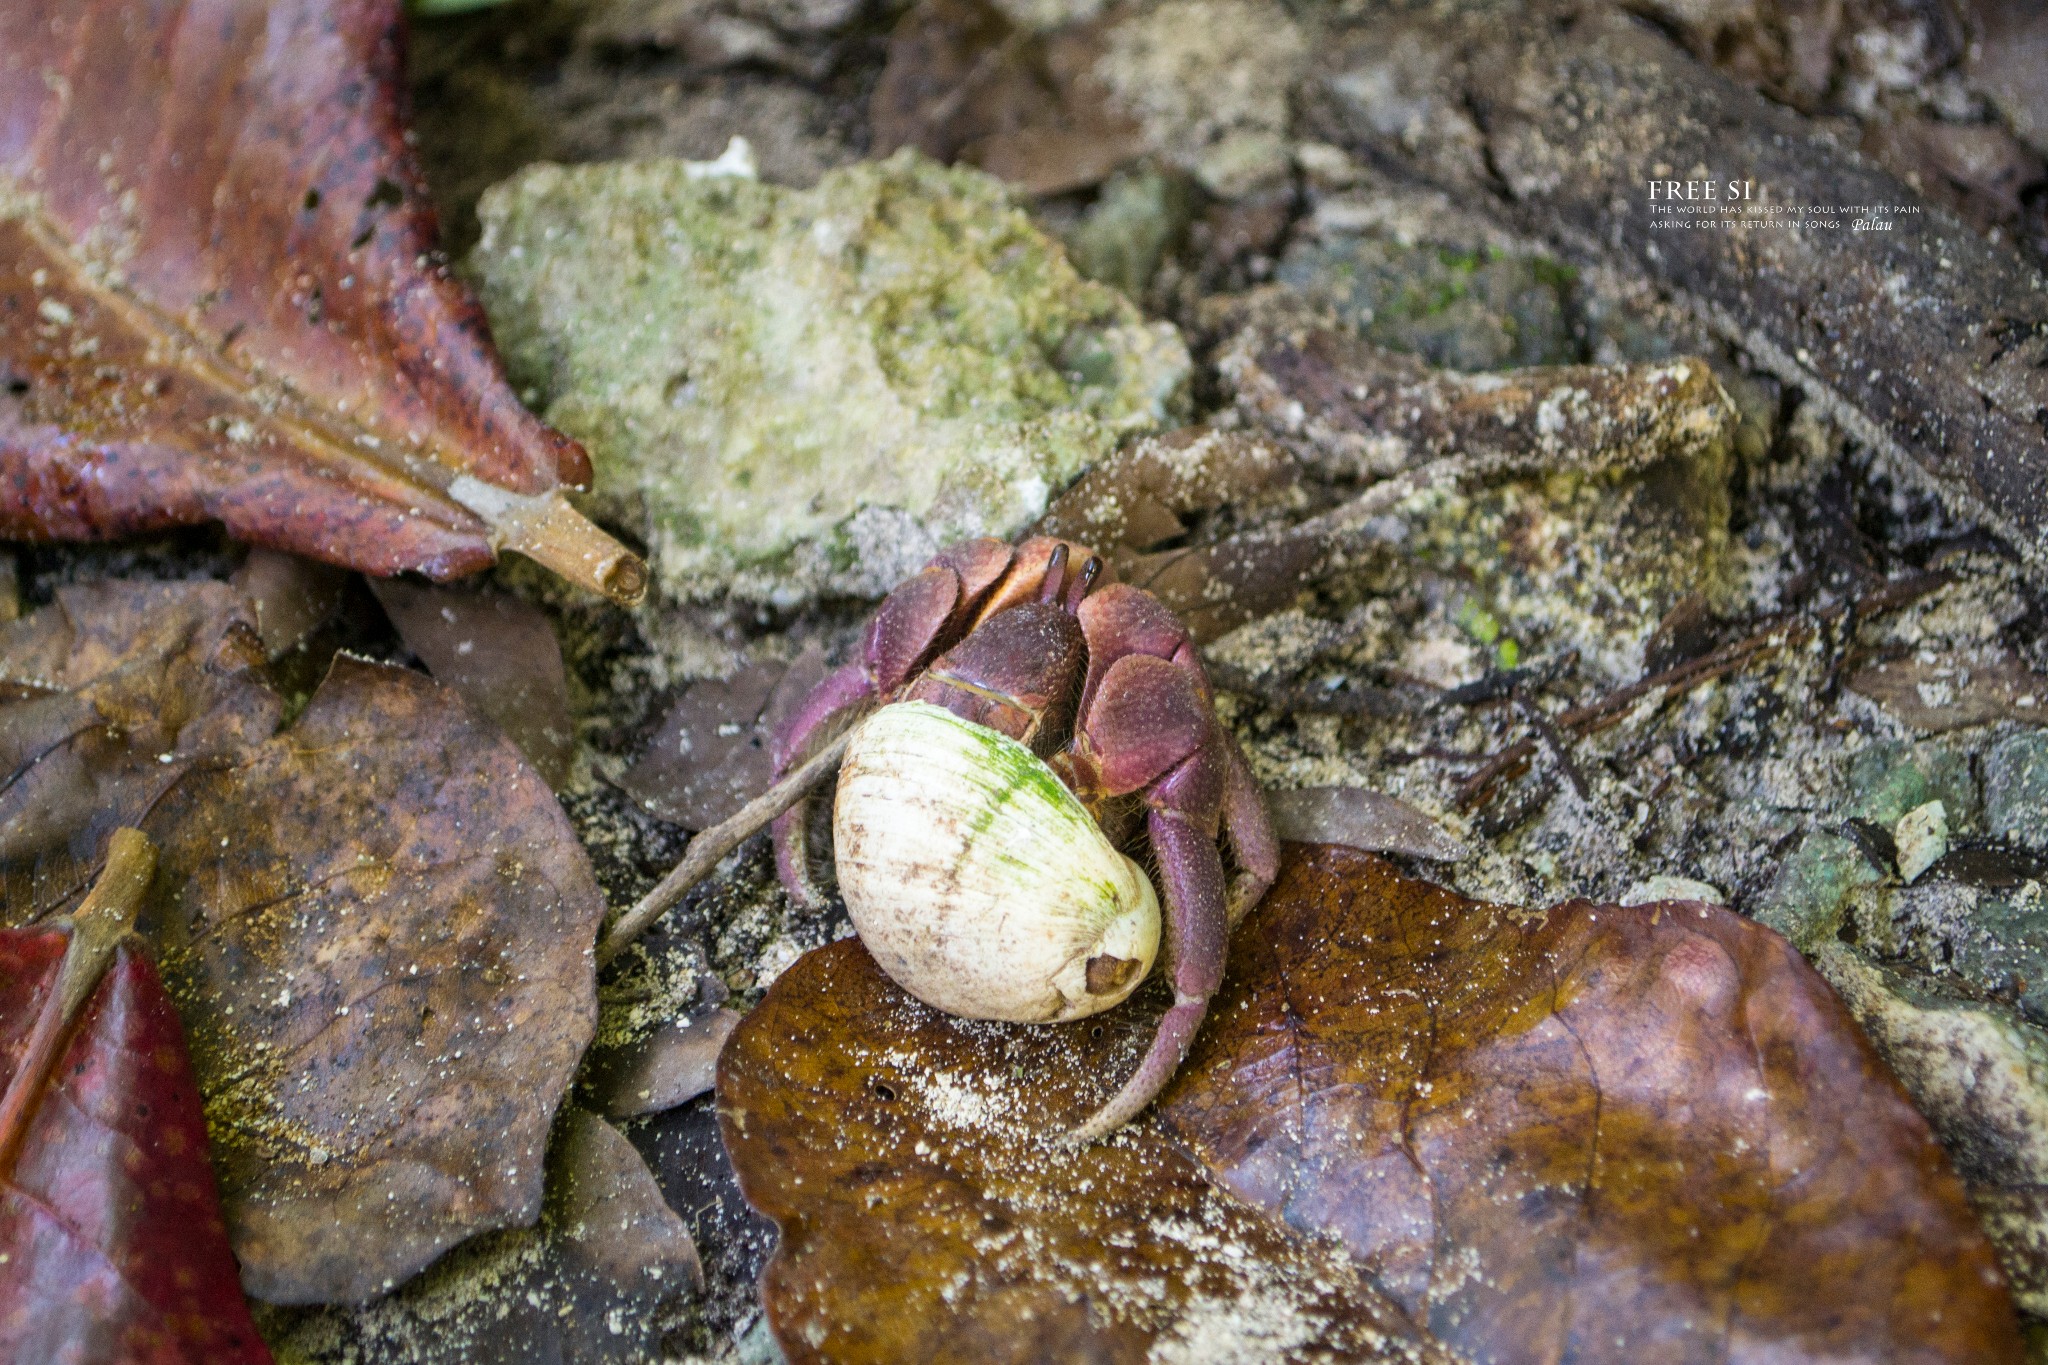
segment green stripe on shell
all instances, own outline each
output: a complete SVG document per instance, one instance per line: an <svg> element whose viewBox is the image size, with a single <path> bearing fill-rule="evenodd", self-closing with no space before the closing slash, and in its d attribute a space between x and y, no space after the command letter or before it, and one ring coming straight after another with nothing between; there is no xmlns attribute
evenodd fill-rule
<svg viewBox="0 0 2048 1365"><path fill-rule="evenodd" d="M1075 1019L1099 1012L1126 998L1151 968L1159 942L1159 906L1149 877L1112 845L1083 805L1028 747L925 702L887 705L863 722L842 760L834 810L835 858L840 886L856 929L873 957L899 985L936 1008L967 1017L1033 1022Z"/></svg>

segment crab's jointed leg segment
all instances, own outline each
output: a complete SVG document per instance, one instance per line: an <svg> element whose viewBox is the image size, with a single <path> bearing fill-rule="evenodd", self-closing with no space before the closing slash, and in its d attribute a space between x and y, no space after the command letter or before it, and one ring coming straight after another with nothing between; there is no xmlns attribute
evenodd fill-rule
<svg viewBox="0 0 2048 1365"><path fill-rule="evenodd" d="M1115 1095L1068 1136L1074 1141L1089 1141L1114 1131L1141 1112L1177 1072L1223 976L1228 934L1225 876L1216 842L1224 780L1215 746L1203 745L1147 791L1147 830L1162 886L1165 915L1162 963L1174 997L1139 1065Z"/></svg>
<svg viewBox="0 0 2048 1365"><path fill-rule="evenodd" d="M803 762L815 747L814 740L836 734L844 721L874 700L873 682L861 665L849 664L831 673L813 690L774 741L773 758L778 778ZM771 826L777 873L783 885L805 909L817 909L826 898L810 873L808 843L810 798L806 795L777 817Z"/></svg>
<svg viewBox="0 0 2048 1365"><path fill-rule="evenodd" d="M1232 928L1272 885L1279 871L1280 848L1261 790L1233 736L1218 725L1218 737L1224 752L1224 784L1221 826L1239 870L1230 887L1227 898L1229 924Z"/></svg>

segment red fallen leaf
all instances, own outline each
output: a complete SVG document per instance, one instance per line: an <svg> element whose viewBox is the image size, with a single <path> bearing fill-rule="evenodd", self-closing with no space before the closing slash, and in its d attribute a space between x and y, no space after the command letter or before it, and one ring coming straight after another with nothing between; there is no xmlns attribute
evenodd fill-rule
<svg viewBox="0 0 2048 1365"><path fill-rule="evenodd" d="M529 554L572 580L629 602L645 587L641 562L569 507L561 487L589 482L584 450L527 413L510 390L478 304L435 255L436 225L401 119L402 43L398 0L222 0L199 9L132 0L0 5L0 535L19 538L91 538L216 518L237 536L382 575L410 569L447 579L487 565L503 547Z"/></svg>
<svg viewBox="0 0 2048 1365"><path fill-rule="evenodd" d="M854 940L813 952L780 978L727 1044L718 1082L726 1135L744 1191L784 1232L762 1292L776 1335L794 1360L1140 1360L1185 1337L1197 1260L1152 1263L1153 1317L1134 1330L1129 1288L1164 1227L1241 1265L1259 1238L1347 1253L1313 1272L1332 1297L1296 1310L1315 1323L1349 1303L1396 1324L1385 1297L1408 1311L1412 1349L1476 1361L2021 1361L2024 1355L2006 1289L1945 1156L1827 986L1779 936L1716 907L1668 902L1623 909L1573 901L1540 913L1470 901L1347 848L1289 846L1280 882L1236 930L1224 988L1190 1059L1156 1111L1109 1142L1075 1154L1047 1141L1099 1103L1145 1032L1143 999L1095 1020L1051 1029L967 1022L931 1012L888 983ZM1211 1283L1205 1339L1275 1322L1271 1298ZM1231 1340L1202 1359L1314 1360L1313 1334Z"/></svg>
<svg viewBox="0 0 2048 1365"><path fill-rule="evenodd" d="M132 1361L163 1365L267 1365L272 1357L254 1328L239 1286L207 1159L206 1131L177 1016L151 963L125 937L150 874L152 853L141 835L123 830L101 881L71 928L0 930L0 1070L7 1096L0 1104L0 1357L10 1361Z"/></svg>

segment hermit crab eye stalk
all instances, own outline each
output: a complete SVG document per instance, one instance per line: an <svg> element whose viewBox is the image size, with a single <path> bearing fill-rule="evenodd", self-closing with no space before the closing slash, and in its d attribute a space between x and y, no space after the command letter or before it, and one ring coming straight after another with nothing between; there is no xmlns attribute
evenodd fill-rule
<svg viewBox="0 0 2048 1365"><path fill-rule="evenodd" d="M1067 544L1062 542L1055 545L1047 559L1045 573L1038 600L1042 603L1054 603L1059 601L1065 580L1065 570L1069 555Z"/></svg>
<svg viewBox="0 0 2048 1365"><path fill-rule="evenodd" d="M1080 605L1094 585L1103 568L1103 563L1099 556L1090 555L1069 587L1063 604L1070 613L1077 613Z"/></svg>

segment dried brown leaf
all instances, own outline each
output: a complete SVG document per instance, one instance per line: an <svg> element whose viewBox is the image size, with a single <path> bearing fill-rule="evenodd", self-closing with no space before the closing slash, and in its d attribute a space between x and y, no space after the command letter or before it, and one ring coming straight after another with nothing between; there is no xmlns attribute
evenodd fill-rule
<svg viewBox="0 0 2048 1365"><path fill-rule="evenodd" d="M1305 1337L1260 1336L1261 1326L1293 1319L1241 1282L1196 1295L1202 1248L1241 1255L1269 1236L1292 1258L1342 1242L1350 1265L1316 1267L1323 1286L1387 1324L1384 1291L1459 1359L2020 1361L2017 1323L1989 1249L1939 1148L1826 985L1779 936L1717 908L1666 903L1626 909L1573 901L1540 913L1469 901L1344 848L1295 846L1274 890L1235 932L1229 978L1189 1061L1155 1115L1108 1143L1070 1154L1044 1144L1110 1086L1145 1005L1057 1029L965 1023L930 1012L890 985L853 941L818 950L787 972L735 1034L720 1072L720 1103L743 1188L785 1231L763 1291L778 1337L795 1360L1160 1359L1159 1336L1202 1301L1216 1360L1305 1358ZM1133 1329L1139 1275L1151 1284L1144 1330Z"/></svg>
<svg viewBox="0 0 2048 1365"><path fill-rule="evenodd" d="M922 1005L889 982L854 939L809 953L787 972L735 1033L720 1064L719 1093L725 1137L747 1198L782 1225L782 1243L763 1276L763 1300L780 1345L794 1362L1031 1362L1049 1360L1224 1362L1266 1360L1448 1361L1324 1242L1294 1233L1219 1190L1182 1149L1149 1126L1076 1151L1056 1139L1110 1093L1103 1083L1143 1042L1136 1018L1051 1033L962 1021Z"/></svg>
<svg viewBox="0 0 2048 1365"><path fill-rule="evenodd" d="M504 736L423 675L343 658L292 725L257 671L263 656L248 603L224 584L106 584L61 590L56 603L0 632L0 737L12 760L0 804L0 877L13 923L63 908L83 890L115 824L139 825L161 848L160 870L141 924L180 1005L210 1119L228 1224L250 1292L280 1302L362 1300L382 1292L470 1233L532 1220L539 1210L546 1129L595 1024L592 940L603 905L584 856L552 795Z"/></svg>
<svg viewBox="0 0 2048 1365"><path fill-rule="evenodd" d="M631 1118L668 1110L710 1091L714 1085L719 1054L742 1016L738 1011L719 1008L688 1021L666 1020L646 1038L592 1063L591 1094L606 1115L616 1118Z"/></svg>
<svg viewBox="0 0 2048 1365"><path fill-rule="evenodd" d="M568 1254L607 1278L615 1289L626 1294L644 1293L655 1286L680 1282L701 1290L705 1279L694 1241L683 1221L667 1203L651 1171L632 1143L606 1120L580 1109L566 1115L555 1156L564 1183L553 1214Z"/></svg>
<svg viewBox="0 0 2048 1365"><path fill-rule="evenodd" d="M288 553L258 547L252 550L230 580L254 609L258 634L267 656L274 659L297 646L340 610L349 575L335 567Z"/></svg>
<svg viewBox="0 0 2048 1365"><path fill-rule="evenodd" d="M1100 39L1085 25L1045 38L1018 28L985 0L926 0L906 12L890 38L887 64L869 102L872 138L877 156L910 145L941 161L965 161L989 171L1029 194L1059 193L1096 184L1145 148L1139 124L1114 109L1107 92L1092 75Z"/></svg>
<svg viewBox="0 0 2048 1365"><path fill-rule="evenodd" d="M1847 688L1874 701L1914 729L1931 733L2002 721L2048 726L2048 678L2031 671L2019 660L2000 651L1979 657L1950 657L1923 659L1916 655L1874 662L1853 671L1846 680Z"/></svg>
<svg viewBox="0 0 2048 1365"><path fill-rule="evenodd" d="M562 787L569 778L576 740L560 646L548 614L532 604L507 594L461 590L396 581L380 581L371 586L404 643L432 673L506 733L551 786Z"/></svg>
<svg viewBox="0 0 2048 1365"><path fill-rule="evenodd" d="M1338 844L1369 852L1394 853L1421 860L1455 862L1469 856L1470 850L1447 832L1438 822L1408 803L1384 793L1353 787L1321 787L1268 792L1267 803L1277 835L1288 842Z"/></svg>
<svg viewBox="0 0 2048 1365"><path fill-rule="evenodd" d="M1233 945L1234 981L1166 1107L1165 1124L1202 1153L1226 1187L1296 1223L1334 1230L1375 1279L1467 1356L1637 1362L1667 1358L2014 1361L2021 1357L2006 1291L1944 1155L1827 986L1780 936L1715 907L1667 902L1626 909L1570 901L1538 915L1469 901L1343 849L1300 851Z"/></svg>
<svg viewBox="0 0 2048 1365"><path fill-rule="evenodd" d="M747 802L767 789L774 775L770 743L776 729L825 675L823 651L813 644L788 665L765 660L745 666L726 679L693 682L671 708L656 735L620 781L623 787L653 812L690 830L704 830L731 817Z"/></svg>

